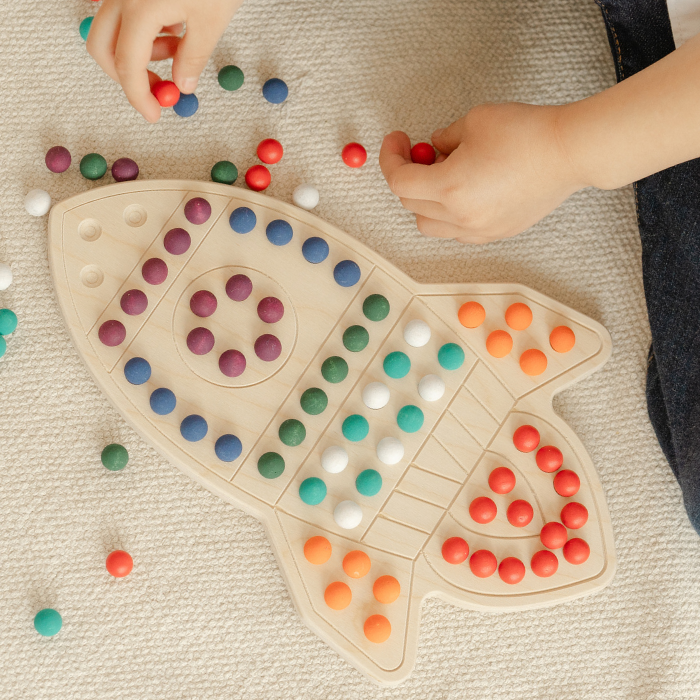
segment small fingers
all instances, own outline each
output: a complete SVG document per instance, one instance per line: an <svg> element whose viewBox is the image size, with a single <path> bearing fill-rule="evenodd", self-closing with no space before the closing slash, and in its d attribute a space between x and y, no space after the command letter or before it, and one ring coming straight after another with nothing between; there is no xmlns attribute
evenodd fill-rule
<svg viewBox="0 0 700 700"><path fill-rule="evenodd" d="M115 51L121 24L121 9L117 3L107 0L96 14L90 29L86 43L86 47L88 52L107 75L119 83L119 79L115 66Z"/></svg>
<svg viewBox="0 0 700 700"><path fill-rule="evenodd" d="M160 61L173 57L177 51L181 39L177 36L159 36L154 40L151 57L151 61Z"/></svg>
<svg viewBox="0 0 700 700"><path fill-rule="evenodd" d="M437 201L441 183L440 176L443 172L433 166L429 166L412 163L410 156L410 140L405 133L397 131L391 133L385 137L381 149L379 159L380 168L392 192L401 198L430 200Z"/></svg>
<svg viewBox="0 0 700 700"><path fill-rule="evenodd" d="M219 24L202 24L193 21L188 23L187 30L181 41L174 58L172 69L173 80L181 91L189 94L195 91L200 76L226 27L228 22Z"/></svg>
<svg viewBox="0 0 700 700"><path fill-rule="evenodd" d="M401 203L407 210L431 219L449 222L451 219L451 215L444 205L438 202L427 200L400 198Z"/></svg>

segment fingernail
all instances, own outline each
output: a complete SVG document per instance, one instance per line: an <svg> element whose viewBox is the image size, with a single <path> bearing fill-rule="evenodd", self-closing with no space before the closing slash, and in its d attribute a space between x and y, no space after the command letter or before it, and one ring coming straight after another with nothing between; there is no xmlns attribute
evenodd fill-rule
<svg viewBox="0 0 700 700"><path fill-rule="evenodd" d="M194 92L197 86L198 81L197 78L185 78L182 84L183 90L186 94L190 94Z"/></svg>
<svg viewBox="0 0 700 700"><path fill-rule="evenodd" d="M443 133L444 129L437 129L437 130L433 132L432 137L433 139L440 138L441 134Z"/></svg>

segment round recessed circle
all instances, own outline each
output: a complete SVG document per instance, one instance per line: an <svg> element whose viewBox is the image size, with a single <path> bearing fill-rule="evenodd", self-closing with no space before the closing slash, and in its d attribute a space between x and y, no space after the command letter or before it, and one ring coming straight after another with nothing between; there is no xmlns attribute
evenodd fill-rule
<svg viewBox="0 0 700 700"><path fill-rule="evenodd" d="M138 204L133 204L126 207L123 214L123 217L126 224L132 227L139 227L145 224L147 219L147 212L145 208Z"/></svg>
<svg viewBox="0 0 700 700"><path fill-rule="evenodd" d="M87 265L80 271L80 280L83 285L89 288L95 288L100 286L104 280L104 274L100 268L96 265Z"/></svg>
<svg viewBox="0 0 700 700"><path fill-rule="evenodd" d="M78 226L78 232L82 239L88 242L94 242L100 238L102 231L101 223L95 219L84 219Z"/></svg>

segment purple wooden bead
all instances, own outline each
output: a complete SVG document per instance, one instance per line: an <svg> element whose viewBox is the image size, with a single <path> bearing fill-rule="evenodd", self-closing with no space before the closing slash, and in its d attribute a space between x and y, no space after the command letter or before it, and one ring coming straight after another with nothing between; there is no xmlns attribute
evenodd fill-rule
<svg viewBox="0 0 700 700"><path fill-rule="evenodd" d="M69 151L65 147L59 146L51 147L44 158L48 169L54 173L61 173L66 171L69 167L71 163L71 156Z"/></svg>
<svg viewBox="0 0 700 700"><path fill-rule="evenodd" d="M168 231L164 238L164 246L167 252L173 255L180 255L185 253L190 248L191 242L191 238L189 234L185 229L179 228L175 228Z"/></svg>
<svg viewBox="0 0 700 700"><path fill-rule="evenodd" d="M111 170L112 176L116 182L130 181L135 180L139 174L139 169L137 163L131 159L127 158L120 158L113 163Z"/></svg>
<svg viewBox="0 0 700 700"><path fill-rule="evenodd" d="M227 350L219 357L219 367L222 373L228 377L237 377L242 374L246 367L246 360L244 355L238 350Z"/></svg>
<svg viewBox="0 0 700 700"><path fill-rule="evenodd" d="M185 206L184 211L186 217L189 222L193 224L198 225L205 223L211 216L211 206L207 200L199 196L188 201Z"/></svg>
<svg viewBox="0 0 700 700"><path fill-rule="evenodd" d="M209 317L216 311L217 305L217 300L214 294L206 290L199 290L193 294L190 300L190 307L193 313L200 317Z"/></svg>
<svg viewBox="0 0 700 700"><path fill-rule="evenodd" d="M142 267L142 274L145 281L150 284L155 285L163 283L167 277L168 273L168 269L166 264L162 259L156 258L151 258L144 263Z"/></svg>
<svg viewBox="0 0 700 700"><path fill-rule="evenodd" d="M256 339L254 346L256 355L262 360L268 362L274 361L280 356L282 348L280 340L275 336L271 334L263 334Z"/></svg>
<svg viewBox="0 0 700 700"><path fill-rule="evenodd" d="M121 298L120 304L123 311L129 315L139 315L145 311L148 304L148 300L146 294L142 291L135 288L124 293Z"/></svg>
<svg viewBox="0 0 700 700"><path fill-rule="evenodd" d="M230 277L226 284L226 293L233 301L244 301L248 298L252 291L252 282L249 277L243 274L238 274Z"/></svg>
<svg viewBox="0 0 700 700"><path fill-rule="evenodd" d="M282 302L278 299L274 297L266 297L260 301L257 308L258 314L261 320L267 323L275 323L282 319L284 312L284 307Z"/></svg>
<svg viewBox="0 0 700 700"><path fill-rule="evenodd" d="M187 345L190 351L196 355L204 355L211 351L214 346L215 340L213 333L208 329L201 327L193 329L188 335L187 340Z"/></svg>
<svg viewBox="0 0 700 700"><path fill-rule="evenodd" d="M126 336L126 330L123 324L116 320L108 320L101 325L98 332L99 339L105 346L114 347L120 345L124 340Z"/></svg>

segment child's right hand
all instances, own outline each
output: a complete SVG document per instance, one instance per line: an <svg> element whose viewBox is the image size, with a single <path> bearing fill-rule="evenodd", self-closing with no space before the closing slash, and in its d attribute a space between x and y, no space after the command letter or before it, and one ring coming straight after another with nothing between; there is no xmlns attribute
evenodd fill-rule
<svg viewBox="0 0 700 700"><path fill-rule="evenodd" d="M160 115L160 105L150 91L151 85L159 78L147 68L149 61L173 57L172 76L181 92L192 93L196 88L199 77L216 45L243 0L105 0L94 20L87 39L87 50L107 74L120 83L130 103L150 122L156 122ZM178 37L183 28L186 22L186 32L183 38Z"/></svg>

